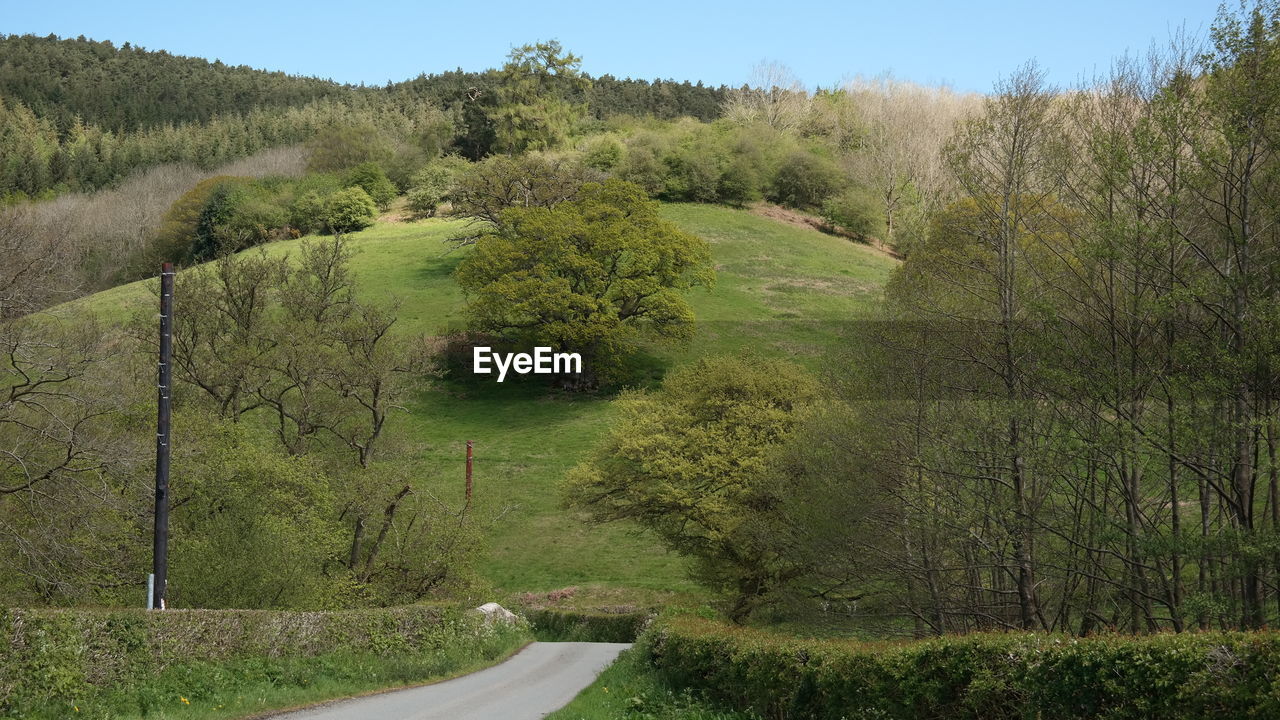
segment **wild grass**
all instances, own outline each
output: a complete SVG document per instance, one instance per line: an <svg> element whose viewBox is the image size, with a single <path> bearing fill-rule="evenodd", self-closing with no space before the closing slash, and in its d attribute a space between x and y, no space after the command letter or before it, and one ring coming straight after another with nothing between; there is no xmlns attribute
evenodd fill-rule
<svg viewBox="0 0 1280 720"><path fill-rule="evenodd" d="M757 720L758 716L723 709L686 690L676 690L663 683L650 664L645 661L641 650L631 649L626 651L587 688L582 691L569 705L548 716L547 720Z"/></svg>

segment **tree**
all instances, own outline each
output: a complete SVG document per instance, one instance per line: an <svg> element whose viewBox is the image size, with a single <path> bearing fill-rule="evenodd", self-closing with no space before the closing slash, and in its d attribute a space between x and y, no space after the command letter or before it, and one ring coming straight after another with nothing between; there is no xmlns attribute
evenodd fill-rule
<svg viewBox="0 0 1280 720"><path fill-rule="evenodd" d="M843 180L837 168L829 161L810 152L797 151L790 154L779 167L772 183L769 194L770 199L779 203L802 209L806 209L821 206L823 201L839 190Z"/></svg>
<svg viewBox="0 0 1280 720"><path fill-rule="evenodd" d="M245 197L236 191L252 181L247 178L232 178L211 185L206 198L196 218L190 253L193 260L201 262L214 258L221 252L233 252L248 246L252 229L235 223L237 206Z"/></svg>
<svg viewBox="0 0 1280 720"><path fill-rule="evenodd" d="M493 227L503 228L503 213L510 208L552 207L575 197L584 183L601 179L599 173L570 160L542 154L531 153L516 157L495 156L468 166L459 175L449 195L455 215L470 218ZM459 239L469 243L475 239L475 234Z"/></svg>
<svg viewBox="0 0 1280 720"><path fill-rule="evenodd" d="M655 533L674 551L695 561L695 577L713 588L729 593L729 616L740 623L767 597L801 573L773 548L753 541L753 534L779 504L776 489L768 480L772 453L783 445L796 424L799 412L819 395L818 385L798 367L782 361L753 358L716 357L704 359L670 374L658 392L627 391L616 401L621 421L609 430L588 459L569 472L563 492L569 506L587 510L596 523L631 519Z"/></svg>
<svg viewBox="0 0 1280 720"><path fill-rule="evenodd" d="M306 168L313 172L326 172L343 171L367 162L385 162L391 159L393 153L391 145L379 129L370 125L340 125L319 133L307 144L311 154Z"/></svg>
<svg viewBox="0 0 1280 720"><path fill-rule="evenodd" d="M163 217L159 228L155 233L151 253L159 262L168 261L185 266L196 259L199 228L204 210L218 188L236 182L243 182L244 178L235 178L228 176L215 176L201 181L176 200Z"/></svg>
<svg viewBox="0 0 1280 720"><path fill-rule="evenodd" d="M346 174L345 183L348 187L361 187L381 210L386 210L399 193L380 165L373 162L365 162L353 168Z"/></svg>
<svg viewBox="0 0 1280 720"><path fill-rule="evenodd" d="M465 161L455 156L450 156L432 162L414 175L411 188L408 193L408 206L417 216L430 217L435 215L441 203L451 196L457 184L459 175L466 169L467 165Z"/></svg>
<svg viewBox="0 0 1280 720"><path fill-rule="evenodd" d="M759 122L780 131L794 132L800 129L809 114L812 98L797 75L787 66L773 62L761 62L753 68L750 83L741 88L729 91L723 109L723 116L731 121L742 124Z"/></svg>
<svg viewBox="0 0 1280 720"><path fill-rule="evenodd" d="M94 590L118 580L119 560L96 543L108 544L119 537L119 523L128 503L135 497L127 483L115 484L105 476L111 464L127 465L129 444L112 435L113 419L127 396L128 382L113 370L115 354L111 337L94 324L36 312L58 293L52 279L62 270L62 238L42 234L23 210L0 210L0 555L4 588L29 601L50 602L89 598Z"/></svg>
<svg viewBox="0 0 1280 720"><path fill-rule="evenodd" d="M585 92L591 83L580 71L581 58L565 52L557 40L518 47L512 50L509 59L500 72L500 83L498 87L498 105L491 113L495 128L497 149L514 154L530 150L543 150L559 147L586 113Z"/></svg>
<svg viewBox="0 0 1280 720"><path fill-rule="evenodd" d="M196 608L325 609L349 603L351 586L325 568L342 549L343 531L337 520L336 496L322 467L310 459L283 456L243 424L230 424L194 414L179 416L178 436L184 438L183 448L175 459L174 507L172 519L171 606Z"/></svg>
<svg viewBox="0 0 1280 720"><path fill-rule="evenodd" d="M1035 442L1028 428L1036 423L1030 390L1027 334L1023 332L1029 304L1025 246L1041 233L1056 229L1042 185L1045 139L1053 132L1052 91L1044 85L1044 72L1030 63L1004 83L997 97L987 99L985 115L962 126L949 149L949 159L960 184L972 199L975 222L961 226L958 232L989 260L970 286L977 288L977 306L961 312L962 321L979 330L982 344L973 357L977 363L993 371L1002 403L994 408L994 422L1003 425L997 432L998 466L991 469L994 492L1008 514L1004 522L1009 536L1021 628L1047 627L1037 594L1035 550L1036 516L1046 489L1031 458Z"/></svg>
<svg viewBox="0 0 1280 720"><path fill-rule="evenodd" d="M916 197L932 211L948 199L951 189L944 164L943 145L959 120L976 109L977 97L956 94L943 88L930 88L896 80L888 75L869 79L858 78L845 86L840 101L853 107L860 129L848 161L852 174L880 199L885 243L895 245L905 205Z"/></svg>
<svg viewBox="0 0 1280 720"><path fill-rule="evenodd" d="M332 514L315 523L339 528L335 541L325 532L294 536L275 526L272 518L219 517L248 533L280 533L284 542L341 544L329 571L342 567L353 591L377 602L413 602L444 586L469 582L470 564L480 540L473 517L446 509L427 492L414 488L387 434L392 414L400 409L411 379L431 372L413 343L392 332L396 311L360 303L349 266L353 251L347 239L337 235L303 241L299 258L271 257L264 252L229 255L179 276L174 349L175 379L196 390L196 399L208 398L205 408L228 422L254 418L241 424L253 428L265 426L278 452L299 462L312 461L326 470L329 498L294 498L301 508L331 504ZM295 471L309 464L268 463L263 466L302 493ZM249 467L228 463L215 470L235 475ZM237 475L235 482L248 488L257 480ZM273 587L269 577L253 574L254 582ZM229 487L225 505L240 503ZM219 488L205 488L216 506ZM304 556L316 547L305 543L298 549ZM236 532L229 530L218 542L229 542Z"/></svg>
<svg viewBox="0 0 1280 720"><path fill-rule="evenodd" d="M582 353L585 373L599 377L613 371L643 329L670 340L691 337L694 317L682 292L696 286L710 286L714 277L707 243L659 217L657 206L637 186L616 180L584 185L576 198L551 207L514 207L501 213L499 228L477 239L474 250L460 264L454 275L468 296L467 312L473 329L499 334L516 344L550 346L560 351Z"/></svg>
<svg viewBox="0 0 1280 720"><path fill-rule="evenodd" d="M351 187L334 193L325 200L324 222L327 229L335 233L346 233L361 230L373 224L377 215L377 205L361 187Z"/></svg>

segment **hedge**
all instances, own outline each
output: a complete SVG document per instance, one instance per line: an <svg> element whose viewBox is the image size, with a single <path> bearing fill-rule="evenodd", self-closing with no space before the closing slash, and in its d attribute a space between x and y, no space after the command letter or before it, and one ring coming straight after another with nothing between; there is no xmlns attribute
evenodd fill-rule
<svg viewBox="0 0 1280 720"><path fill-rule="evenodd" d="M631 642L635 641L653 615L646 611L618 613L577 611L546 608L527 608L522 611L537 638L544 641Z"/></svg>
<svg viewBox="0 0 1280 720"><path fill-rule="evenodd" d="M198 686L189 690L192 698L222 690L212 685L246 681L246 675L270 675L286 671L305 673L320 667L358 666L362 658L410 660L390 665L414 672L455 663L457 658L494 659L524 642L526 630L495 628L459 609L425 605L400 608L328 612L211 610L0 610L0 717L59 716L57 709L106 704L148 710L147 689L164 685L166 678L179 677Z"/></svg>
<svg viewBox="0 0 1280 720"><path fill-rule="evenodd" d="M662 619L643 636L641 645L662 677L674 686L699 689L729 706L778 719L801 718L1005 719L1140 718L1280 718L1280 634L1269 631L1253 633L1196 633L1078 638L1051 634L976 634L900 644L805 640L757 630L736 628L692 616Z"/></svg>

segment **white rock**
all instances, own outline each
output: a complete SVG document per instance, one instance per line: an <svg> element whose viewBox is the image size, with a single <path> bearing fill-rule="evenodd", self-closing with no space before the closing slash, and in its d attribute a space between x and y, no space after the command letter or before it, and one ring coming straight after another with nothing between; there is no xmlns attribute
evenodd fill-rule
<svg viewBox="0 0 1280 720"><path fill-rule="evenodd" d="M495 602L488 602L474 609L483 615L487 623L511 623L516 622L517 616L513 613Z"/></svg>

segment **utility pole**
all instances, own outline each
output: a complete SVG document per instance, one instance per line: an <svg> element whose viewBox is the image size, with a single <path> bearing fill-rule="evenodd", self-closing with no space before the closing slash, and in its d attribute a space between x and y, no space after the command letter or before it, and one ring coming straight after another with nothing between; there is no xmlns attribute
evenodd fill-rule
<svg viewBox="0 0 1280 720"><path fill-rule="evenodd" d="M167 585L167 574L170 454L171 438L171 395L172 339L174 272L172 263L167 262L162 264L160 301L161 307L159 335L159 363L155 495L155 516L153 548L153 567L154 581L150 606L155 609L165 609L165 597Z"/></svg>
<svg viewBox="0 0 1280 720"><path fill-rule="evenodd" d="M466 441L466 460L465 483L465 502L464 511L469 510L472 502L473 482L472 477L473 441Z"/></svg>

